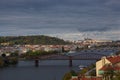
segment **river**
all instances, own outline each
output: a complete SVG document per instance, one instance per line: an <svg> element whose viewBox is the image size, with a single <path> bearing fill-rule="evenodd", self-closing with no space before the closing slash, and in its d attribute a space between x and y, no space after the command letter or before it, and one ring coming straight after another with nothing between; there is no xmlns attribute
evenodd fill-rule
<svg viewBox="0 0 120 80"><path fill-rule="evenodd" d="M14 66L12 66L0 69L0 80L62 80L63 77L65 73L70 71L71 70L79 71L79 67L77 66L81 65L85 65L85 66L89 65L93 63L95 63L95 61L85 60L73 60L73 65L75 66L71 67L67 66L69 65L69 61L67 60L41 60L43 61L39 61L39 66L37 67L34 66L34 61L19 61L18 65ZM105 53L104 51L104 54L108 54L108 52ZM113 51L109 52L109 53L113 53L111 52Z"/></svg>
<svg viewBox="0 0 120 80"><path fill-rule="evenodd" d="M86 65L93 63L93 61L87 61L89 60L83 61L77 60L73 60L73 65L74 65L73 67L69 67L68 64L68 60L49 60L51 61L45 60L47 61L39 61L39 67L35 67L34 65L34 61L20 61L18 65L14 66L11 66L6 68L0 69L0 80L62 80L62 78L66 72L70 72L68 71L73 70L78 71L79 69L79 67L77 67L81 64L82 66L83 64Z"/></svg>

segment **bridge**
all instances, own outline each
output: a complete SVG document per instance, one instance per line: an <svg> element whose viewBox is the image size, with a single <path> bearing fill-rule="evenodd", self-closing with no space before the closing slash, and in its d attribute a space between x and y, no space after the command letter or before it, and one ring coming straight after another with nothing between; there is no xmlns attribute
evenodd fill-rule
<svg viewBox="0 0 120 80"><path fill-rule="evenodd" d="M69 66L72 67L72 60L98 60L102 58L100 57L106 56L107 56L107 55L96 53L76 53L78 54L75 53L73 54L56 54L43 56L34 58L35 60L35 65L38 66L39 64L38 65L40 59L41 60L69 60Z"/></svg>

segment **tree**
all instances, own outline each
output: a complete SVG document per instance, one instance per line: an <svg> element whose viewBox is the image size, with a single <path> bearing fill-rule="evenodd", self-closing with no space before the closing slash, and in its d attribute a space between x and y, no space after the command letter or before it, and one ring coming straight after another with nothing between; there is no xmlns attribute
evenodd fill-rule
<svg viewBox="0 0 120 80"><path fill-rule="evenodd" d="M80 50L79 49L78 45L76 48L76 51Z"/></svg>
<svg viewBox="0 0 120 80"><path fill-rule="evenodd" d="M77 73L73 70L70 71L70 72L72 76L77 76Z"/></svg>
<svg viewBox="0 0 120 80"><path fill-rule="evenodd" d="M71 70L71 71L65 74L63 78L63 80L69 80L73 77L71 76L77 76L77 73L73 70Z"/></svg>
<svg viewBox="0 0 120 80"><path fill-rule="evenodd" d="M70 80L72 78L72 74L69 72L65 74L62 80Z"/></svg>
<svg viewBox="0 0 120 80"><path fill-rule="evenodd" d="M14 52L9 55L12 56L16 57L20 54L17 53L19 52L17 51Z"/></svg>
<svg viewBox="0 0 120 80"><path fill-rule="evenodd" d="M14 65L18 63L18 58L16 57L9 57L9 65Z"/></svg>
<svg viewBox="0 0 120 80"><path fill-rule="evenodd" d="M64 47L63 45L62 48L62 52L65 52Z"/></svg>
<svg viewBox="0 0 120 80"><path fill-rule="evenodd" d="M83 75L89 70L87 68L83 68L79 73L79 74Z"/></svg>
<svg viewBox="0 0 120 80"><path fill-rule="evenodd" d="M64 39L55 38L57 37L52 37L41 35L38 35L34 36L22 36L14 37L16 36L12 37L8 37L10 36L4 37L0 37L0 43L6 43L7 42L11 44L11 45L18 44L22 44L20 45L27 44L48 44L46 45L53 44L57 44L55 45L62 44L69 44L71 43L63 40Z"/></svg>
<svg viewBox="0 0 120 80"><path fill-rule="evenodd" d="M8 66L9 62L8 57L7 59L6 54L2 54L2 59L4 63L4 66Z"/></svg>
<svg viewBox="0 0 120 80"><path fill-rule="evenodd" d="M106 65L106 69L104 70L104 74L103 75L105 80L113 80L113 77L115 73L114 74L114 69L112 65Z"/></svg>
<svg viewBox="0 0 120 80"><path fill-rule="evenodd" d="M114 80L120 80L120 71L116 71Z"/></svg>
<svg viewBox="0 0 120 80"><path fill-rule="evenodd" d="M114 54L116 55L120 55L120 51L118 51Z"/></svg>
<svg viewBox="0 0 120 80"><path fill-rule="evenodd" d="M96 71L94 70L89 73L91 76L96 76Z"/></svg>

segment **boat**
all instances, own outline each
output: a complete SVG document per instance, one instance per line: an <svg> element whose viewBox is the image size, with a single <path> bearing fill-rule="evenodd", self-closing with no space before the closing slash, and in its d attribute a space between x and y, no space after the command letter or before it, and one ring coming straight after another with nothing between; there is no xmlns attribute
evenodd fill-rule
<svg viewBox="0 0 120 80"><path fill-rule="evenodd" d="M82 70L84 68L85 68L87 67L83 65L79 65L79 69Z"/></svg>

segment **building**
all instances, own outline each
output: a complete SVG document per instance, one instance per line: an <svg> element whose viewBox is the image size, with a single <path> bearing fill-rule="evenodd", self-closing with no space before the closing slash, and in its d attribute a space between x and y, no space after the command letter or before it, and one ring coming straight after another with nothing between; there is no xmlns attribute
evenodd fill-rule
<svg viewBox="0 0 120 80"><path fill-rule="evenodd" d="M44 51L48 51L46 52L51 51L56 51L61 52L62 51L62 47L55 45L50 45L52 46L48 46L44 48Z"/></svg>
<svg viewBox="0 0 120 80"><path fill-rule="evenodd" d="M79 76L72 76L71 80L81 80L77 77Z"/></svg>
<svg viewBox="0 0 120 80"><path fill-rule="evenodd" d="M75 76L71 76L73 77L69 80L102 80L102 78L98 77L87 76L81 77Z"/></svg>
<svg viewBox="0 0 120 80"><path fill-rule="evenodd" d="M113 70L120 70L120 56L111 56L107 57L100 58L102 59L98 61L96 63L96 75L97 77L101 77L104 72L107 68L109 68L113 67Z"/></svg>

